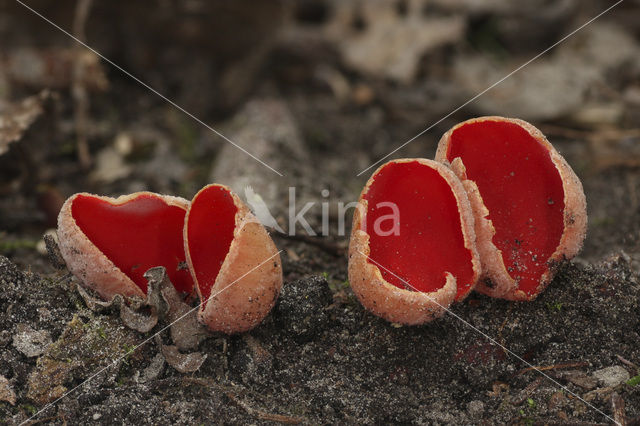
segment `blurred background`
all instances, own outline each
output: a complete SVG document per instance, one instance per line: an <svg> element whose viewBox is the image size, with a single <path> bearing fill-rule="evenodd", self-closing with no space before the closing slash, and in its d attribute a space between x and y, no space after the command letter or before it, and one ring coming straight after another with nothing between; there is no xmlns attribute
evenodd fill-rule
<svg viewBox="0 0 640 426"><path fill-rule="evenodd" d="M74 0L30 1L26 4L198 118L282 173L282 177L223 140L215 133L14 0L0 0L0 252L22 266L47 271L40 236L54 225L63 199L80 190L112 196L146 189L191 198L202 185L216 180L240 190L250 184L281 221L288 203L287 188L295 185L300 200L354 201L372 170L357 174L615 3L601 0L434 0L358 1L354 0L264 1L157 0L142 2ZM493 114L523 118L541 129L583 179L589 204L590 230L581 260L588 263L618 249L626 251L636 263L640 256L640 1L627 0L475 100L453 114L396 153L395 157L433 157L438 139L453 124L474 116ZM344 238L331 235L318 244L329 251L346 247ZM312 226L319 225L320 209L310 212ZM301 255L292 248L287 253L293 262Z"/></svg>

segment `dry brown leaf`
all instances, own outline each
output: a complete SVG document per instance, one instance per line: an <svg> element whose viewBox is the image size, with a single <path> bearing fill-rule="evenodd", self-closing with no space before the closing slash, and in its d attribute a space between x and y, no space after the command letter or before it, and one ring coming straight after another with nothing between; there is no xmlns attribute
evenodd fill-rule
<svg viewBox="0 0 640 426"><path fill-rule="evenodd" d="M81 286L77 286L77 290L80 295L83 299L86 305L91 311L96 312L103 312L112 307L117 307L122 305L123 301L122 296L118 295L114 296L110 301L106 302L99 298L93 296L89 294L85 288Z"/></svg>
<svg viewBox="0 0 640 426"><path fill-rule="evenodd" d="M169 365L181 373L195 372L200 368L208 356L200 352L194 352L186 354L179 352L178 347L174 345L164 345L160 343L162 354Z"/></svg>
<svg viewBox="0 0 640 426"><path fill-rule="evenodd" d="M487 88L496 85L475 100L473 106L479 113L488 115L499 114L509 111L509 115L527 120L548 120L571 114L586 114L580 112L587 104L588 94L588 89L595 84L605 81L608 73L635 59L640 51L638 44L622 30L610 24L597 22L589 27L589 31L578 34L559 46L555 55L543 56L514 73L512 73L531 57L521 57L499 62L484 54L471 54L458 57L454 64L453 75L460 86L467 91L469 97L484 92ZM615 115L619 112L613 111L606 113ZM613 50L610 46L617 46Z"/></svg>
<svg viewBox="0 0 640 426"><path fill-rule="evenodd" d="M164 372L165 362L164 356L160 353L157 353L151 361L151 362L142 372L140 376L136 380L137 382L142 383L146 383L155 380L160 377L163 372Z"/></svg>
<svg viewBox="0 0 640 426"><path fill-rule="evenodd" d="M14 391L11 386L10 383L4 376L0 375L0 401L5 401L14 406L16 401L16 396Z"/></svg>
<svg viewBox="0 0 640 426"><path fill-rule="evenodd" d="M149 288L147 302L158 315L161 320L165 320L170 326L170 331L172 340L179 349L185 351L196 349L199 345L209 334L206 329L197 320L197 310L186 304L169 279L167 275L164 267L156 267L148 270L144 275L147 279Z"/></svg>
<svg viewBox="0 0 640 426"><path fill-rule="evenodd" d="M465 20L463 16L428 17L424 15L423 11L428 2L423 0L408 0L405 13L400 14L394 2L375 0L359 3L355 8L351 2L336 2L334 17L327 29L328 38L337 41L344 59L348 65L362 72L383 78L388 78L407 84L412 82L417 72L421 57L430 50L459 40L464 36ZM362 28L354 28L354 23L358 20L363 21Z"/></svg>
<svg viewBox="0 0 640 426"><path fill-rule="evenodd" d="M9 145L20 140L23 136L25 132L36 120L43 112L43 102L51 96L49 91L43 90L40 94L28 97L16 103L0 103L0 155L5 154L9 149Z"/></svg>
<svg viewBox="0 0 640 426"><path fill-rule="evenodd" d="M144 313L142 309L138 310L133 309L126 304L122 304L120 307L120 317L126 326L141 333L145 333L151 331L158 322L158 317L152 313L148 314Z"/></svg>

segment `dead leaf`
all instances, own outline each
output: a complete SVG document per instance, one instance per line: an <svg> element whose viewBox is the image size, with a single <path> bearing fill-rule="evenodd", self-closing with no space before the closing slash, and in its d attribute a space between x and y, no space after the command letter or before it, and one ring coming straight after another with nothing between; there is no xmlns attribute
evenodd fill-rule
<svg viewBox="0 0 640 426"><path fill-rule="evenodd" d="M125 356L129 354L128 361L133 366L140 358L139 353L135 352L130 353L129 349L139 343L139 335L132 331L122 326L121 321L111 315L98 315L84 323L77 314L69 323L56 342L48 346L46 352L37 359L35 368L31 370L27 382L27 397L39 405L43 405L56 399L64 394L73 384L73 378L85 377L95 374L92 380L98 383L113 384L117 378L119 370Z"/></svg>
<svg viewBox="0 0 640 426"><path fill-rule="evenodd" d="M276 170L286 170L289 176L304 176L304 165L310 163L311 158L293 113L287 103L277 98L259 98L248 102L230 121L229 138L242 146L251 147L251 153ZM230 144L225 144L217 156L210 174L211 181L224 182L235 192L246 197L249 202L248 190L251 186L251 192L259 196L263 204L267 206L271 217L256 215L267 225L273 227L278 224L276 217L287 214L280 201L288 197L288 187L274 181L269 175L274 173L258 162L246 160L246 154ZM297 178L296 200L302 204L316 199L318 193L311 190L314 184L300 185L300 178ZM254 210L259 206L253 205Z"/></svg>
<svg viewBox="0 0 640 426"><path fill-rule="evenodd" d="M621 29L610 24L596 22L585 32L578 34L559 46L555 54L542 57L514 73L512 73L531 57L522 57L507 61L499 61L482 54L471 54L458 57L454 64L454 76L459 85L467 91L469 97L485 91L473 104L479 113L488 115L499 114L509 111L510 115L532 121L547 120L570 114L586 115L580 109L594 107L587 102L590 88L599 83L605 82L608 73L637 58L640 51L637 43ZM490 91L485 90L498 82Z"/></svg>
<svg viewBox="0 0 640 426"><path fill-rule="evenodd" d="M591 66L582 67L580 59L573 56L563 56L552 60L542 58L504 80L475 100L474 105L482 114L491 114L501 111L509 111L511 115L528 120L541 120L554 118L575 110L584 100L586 89L597 79L597 71ZM475 54L457 58L454 64L454 72L455 78L470 96L480 93L502 79L521 64L522 60L516 60L505 63L498 62L485 55ZM570 68L571 73L562 72Z"/></svg>
<svg viewBox="0 0 640 426"><path fill-rule="evenodd" d="M108 146L100 151L96 156L94 169L90 176L92 181L102 183L111 183L129 176L133 170L132 166L126 163L124 157L112 146Z"/></svg>
<svg viewBox="0 0 640 426"><path fill-rule="evenodd" d="M26 397L40 405L43 405L59 398L67 391L67 387L62 384L70 379L74 366L69 363L44 357L38 360L36 368L30 373L27 383L28 389Z"/></svg>
<svg viewBox="0 0 640 426"><path fill-rule="evenodd" d="M4 376L0 375L0 401L6 401L11 405L15 405L16 400L16 396L14 391L11 386L9 381Z"/></svg>
<svg viewBox="0 0 640 426"><path fill-rule="evenodd" d="M91 311L100 313L105 311L111 308L112 306L115 307L121 306L123 299L121 295L114 296L111 300L106 302L99 298L93 296L89 294L85 288L78 284L77 290L80 295L83 299L86 305Z"/></svg>
<svg viewBox="0 0 640 426"><path fill-rule="evenodd" d="M162 353L158 353L152 360L150 364L143 370L141 376L135 380L140 383L146 383L159 378L164 370L165 364L165 359Z"/></svg>
<svg viewBox="0 0 640 426"><path fill-rule="evenodd" d="M598 388L588 392L583 395L583 399L587 401L587 402L591 402L598 399L602 401L606 400L614 391L614 387L601 387L603 388Z"/></svg>
<svg viewBox="0 0 640 426"><path fill-rule="evenodd" d="M588 375L584 372L578 371L571 371L573 372L568 372L563 375L569 382L586 390L590 390L594 389L597 385L597 381L593 378Z"/></svg>
<svg viewBox="0 0 640 426"><path fill-rule="evenodd" d="M121 304L120 309L120 318L126 326L141 333L145 333L152 330L158 322L158 317L152 312L149 314L145 314L142 309L138 310L133 309L126 304Z"/></svg>
<svg viewBox="0 0 640 426"><path fill-rule="evenodd" d="M465 20L462 15L431 17L425 16L423 11L428 2L424 0L411 0L406 3L406 10L400 13L394 2L378 1L358 2L356 7L350 2L335 2L336 9L331 23L327 28L328 37L337 42L346 63L357 70L382 78L388 78L406 84L411 83L416 75L421 58L428 51L440 46L460 40L464 36ZM362 21L361 27L353 26L356 21Z"/></svg>
<svg viewBox="0 0 640 426"><path fill-rule="evenodd" d="M159 313L159 317L170 324L170 331L172 340L177 347L183 351L193 350L197 348L201 342L210 335L206 328L197 321L197 310L186 304L181 296L170 281L167 275L164 267L156 267L148 270L144 275L148 282L148 297L147 301L154 310Z"/></svg>
<svg viewBox="0 0 640 426"><path fill-rule="evenodd" d="M19 141L23 136L25 132L36 120L43 112L43 102L51 96L49 90L43 90L40 94L28 97L17 103L0 103L0 155L5 154L8 150L10 144Z"/></svg>
<svg viewBox="0 0 640 426"><path fill-rule="evenodd" d="M623 426L627 424L625 412L625 401L618 393L614 392L611 396L611 401L612 409L614 416L615 423L619 425Z"/></svg>
<svg viewBox="0 0 640 426"><path fill-rule="evenodd" d="M162 354L169 365L181 373L188 373L197 371L202 365L208 356L200 352L194 352L186 354L181 353L176 345L163 345L159 340L159 346L160 344Z"/></svg>

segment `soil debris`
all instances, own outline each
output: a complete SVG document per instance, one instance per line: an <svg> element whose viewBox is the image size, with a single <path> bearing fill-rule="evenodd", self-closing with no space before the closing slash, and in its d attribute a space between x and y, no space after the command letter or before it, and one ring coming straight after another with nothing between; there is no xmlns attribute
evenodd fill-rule
<svg viewBox="0 0 640 426"><path fill-rule="evenodd" d="M45 330L35 330L26 324L18 324L16 328L17 333L13 337L13 346L23 354L28 357L35 357L39 356L45 352L49 344L53 343L49 332Z"/></svg>
<svg viewBox="0 0 640 426"><path fill-rule="evenodd" d="M181 373L191 373L199 370L203 363L205 362L207 355L200 352L193 352L186 354L180 352L177 346L173 345L163 345L160 341L159 343L162 354L167 363L176 370Z"/></svg>
<svg viewBox="0 0 640 426"><path fill-rule="evenodd" d="M0 401L5 401L14 406L16 401L16 396L14 391L9 381L6 377L0 375Z"/></svg>

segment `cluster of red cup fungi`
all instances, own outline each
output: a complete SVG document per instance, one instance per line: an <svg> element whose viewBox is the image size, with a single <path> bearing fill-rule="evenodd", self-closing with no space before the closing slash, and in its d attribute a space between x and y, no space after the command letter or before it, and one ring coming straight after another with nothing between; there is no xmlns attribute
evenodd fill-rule
<svg viewBox="0 0 640 426"><path fill-rule="evenodd" d="M435 161L423 159L400 159L385 163L370 178L360 196L361 207L355 213L349 252L349 276L352 289L366 308L389 321L407 324L421 324L442 315L452 302L462 300L473 290L494 297L517 301L533 300L548 285L560 263L575 256L581 248L586 232L586 202L581 183L571 168L539 130L525 121L500 117L483 117L466 121L453 127L440 139ZM381 202L394 202L399 212L399 232L381 235L371 231L382 210L378 207Z"/></svg>
<svg viewBox="0 0 640 426"><path fill-rule="evenodd" d="M176 289L188 298L196 291L201 301L198 317L210 330L231 333L246 331L260 323L274 305L282 286L282 269L279 254L270 236L242 201L227 186L212 184L199 191L191 202L178 197L141 192L115 198L105 197L84 193L75 194L64 203L58 218L58 233L60 250L71 272L78 277L83 285L92 289L107 301L118 295L144 298L147 293L147 281L143 274L150 268L163 265Z"/></svg>
<svg viewBox="0 0 640 426"><path fill-rule="evenodd" d="M567 163L535 126L521 120L498 117L483 117L459 123L440 139L435 161L423 159L396 159L381 166L367 182L355 213L349 251L349 278L353 290L366 309L390 321L407 324L420 324L441 316L454 301L462 301L473 289L486 295L517 301L532 300L550 283L558 264L578 254L586 233L586 202L581 183ZM196 292L201 301L198 319L212 330L228 333L247 331L260 323L274 305L283 283L280 256L268 233L237 195L224 185L212 184L199 191L191 202L178 197L141 192L114 199L85 193L76 194L66 201L57 220L60 250L70 270L86 285L107 300L117 294L144 298L147 292L146 270L163 265L174 287L188 297ZM398 209L398 233L375 232L376 222L382 216L381 203L392 204Z"/></svg>

